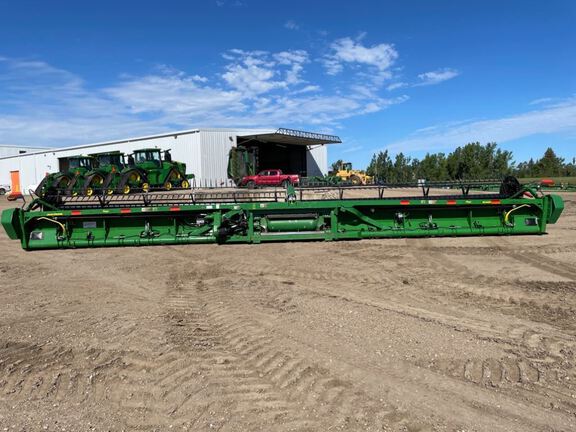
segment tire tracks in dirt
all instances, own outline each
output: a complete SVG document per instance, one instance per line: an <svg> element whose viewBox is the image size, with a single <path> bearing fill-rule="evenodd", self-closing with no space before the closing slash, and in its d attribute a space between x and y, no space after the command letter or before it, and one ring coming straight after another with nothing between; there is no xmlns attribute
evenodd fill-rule
<svg viewBox="0 0 576 432"><path fill-rule="evenodd" d="M210 374L210 387L217 387L217 393L224 399L231 398L234 418L256 412L262 421L274 421L275 429L281 427L288 430L319 430L325 428L327 424L349 430L379 430L383 427L392 427L392 431L417 425L422 430L433 430L431 426L425 427L412 421L397 409L381 401L370 398L350 382L331 375L329 371L309 359L290 350L275 337L271 336L254 317L247 316L240 312L229 303L230 297L227 288L217 282L212 284L210 277L193 275L188 277L197 282L184 282L180 279L172 283L181 287L180 300L189 299L181 304L182 308L190 313L194 304L200 303L204 319L202 325L215 339L209 338L217 349L212 354L226 359L227 368ZM209 360L210 368L215 363Z"/></svg>
<svg viewBox="0 0 576 432"><path fill-rule="evenodd" d="M289 275L296 280L304 282L308 287L310 278L308 273L303 272L296 278L293 271L284 271L277 267L272 267L265 277L266 282L277 283L276 293L273 288L265 292L259 290L251 295L244 289L255 285L254 276L261 279L264 275L258 272L258 268L252 269L252 281L242 270L242 264L227 266L227 274L233 274L229 277L243 281L239 285L226 280L225 288L215 286L214 289L219 291L216 301L228 306L218 306L222 311L223 316L227 316L234 321L245 322L247 316L241 317L236 314L243 309L250 312L250 319L257 321L259 315L252 305L259 302L269 307L270 302L262 301L261 297L280 299L282 308L279 313L295 317L297 314L292 314L293 304L288 296L281 291L287 287L293 290L293 286L285 280L269 280L270 274L283 276ZM468 392L466 388L459 389L463 392L454 389L459 387L453 383L448 385L441 379L436 379L429 373L412 368L408 371L404 366L379 365L371 365L369 368L386 377L387 381L398 384L390 386L395 389L404 389L396 396L404 399L404 403L409 400L421 412L432 412L435 405L428 396L426 389L434 389L434 394L439 391L443 391L443 397L453 397L459 403L452 406L452 410L456 409L457 404L461 414L460 418L475 418L474 412L482 399L486 405L491 398L488 394L471 398L476 400L462 400L462 395ZM323 297L337 301L353 302L363 306L373 307L384 310L391 310L389 306L376 302L363 300L353 295L341 295L333 288L325 290L302 288L298 288L295 295L301 300L307 296ZM354 368L361 375L366 373L368 369L358 363L347 365ZM485 426L490 423L492 428L496 423L492 422L492 418L486 418L482 420L478 419L478 425L483 422ZM275 341L281 340L283 336L268 328L267 333L273 332ZM297 344L298 348L291 348L297 352L302 352L302 341L298 340ZM527 415L533 425L537 423L537 416ZM528 422L528 420L518 417L510 421L519 422ZM529 376L530 370L523 368L525 380ZM495 428L502 427L506 430L510 425L506 426L500 421L500 425ZM398 313L406 313L403 309L399 307ZM290 359L279 361L282 365L285 361L290 363ZM494 416L502 416L502 413L494 413ZM294 346L285 341L287 347ZM264 346L268 346L271 342L265 342ZM410 393L411 397L406 397L406 392ZM516 403L509 399L506 403ZM425 320L432 321L428 315ZM339 379L342 380L342 374L338 374ZM239 295L233 295L238 289ZM436 410L434 415L441 415ZM557 419L560 425L563 420ZM428 405L428 410L423 407ZM278 304L274 300L272 304ZM319 348L315 345L314 350ZM236 277L237 273L241 277ZM288 306L287 310L283 306ZM415 391L410 391L411 387Z"/></svg>
<svg viewBox="0 0 576 432"><path fill-rule="evenodd" d="M531 317L521 314L518 319L507 324L498 319L499 327L491 329L493 336L488 338L511 344L516 347L510 351L514 358L498 359L455 359L432 363L430 367L442 373L486 386L500 386L505 383L534 384L531 388L544 396L550 392L559 397L561 406L568 412L576 410L573 394L576 390L576 364L572 361L576 348L576 341L574 337L573 308L559 308L567 322L563 333L543 322L538 326L526 319ZM485 295L506 286L507 282L494 277L484 277L476 274L470 281L470 269L451 260L446 253L437 253L429 257L454 275L461 278L468 287L464 292L476 303L474 308L486 303L491 313L506 313L505 302L498 304L497 298L500 294ZM572 287L572 282L544 282L545 286L553 286L557 291L564 292ZM534 307L534 302L525 303L513 297L504 288L503 300L507 298L510 303ZM494 239L486 239L499 253L508 255ZM535 290L533 282L519 281L518 286ZM538 310L546 310L548 319L551 309L545 300ZM461 290L456 289L449 292L435 290L440 295L453 295ZM428 251L428 247L424 246L421 250ZM538 285L538 290L542 289L542 285ZM429 242L425 238L422 243Z"/></svg>

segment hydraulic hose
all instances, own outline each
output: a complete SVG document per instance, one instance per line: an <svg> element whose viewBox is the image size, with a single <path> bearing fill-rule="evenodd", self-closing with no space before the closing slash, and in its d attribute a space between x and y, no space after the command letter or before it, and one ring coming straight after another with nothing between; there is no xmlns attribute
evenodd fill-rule
<svg viewBox="0 0 576 432"><path fill-rule="evenodd" d="M509 222L509 218L510 214L517 210L522 208L525 207L530 207L530 205L528 204L523 204L521 205L513 208L504 214L504 222L506 226L513 227L514 225L513 223Z"/></svg>
<svg viewBox="0 0 576 432"><path fill-rule="evenodd" d="M56 224L60 226L62 230L63 235L65 236L67 235L67 231L65 225L62 223L53 219L46 217L40 217L35 220L45 220Z"/></svg>

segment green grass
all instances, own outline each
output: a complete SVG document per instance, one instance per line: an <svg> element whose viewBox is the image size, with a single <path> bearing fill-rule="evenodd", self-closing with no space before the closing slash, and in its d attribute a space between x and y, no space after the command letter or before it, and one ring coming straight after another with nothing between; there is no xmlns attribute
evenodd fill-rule
<svg viewBox="0 0 576 432"><path fill-rule="evenodd" d="M543 177L521 178L517 179L523 184L528 183L538 183L543 179L552 179L555 183L556 185L560 185L561 183L568 184L575 184L576 186L576 177L572 176L573 177L555 177L541 176Z"/></svg>

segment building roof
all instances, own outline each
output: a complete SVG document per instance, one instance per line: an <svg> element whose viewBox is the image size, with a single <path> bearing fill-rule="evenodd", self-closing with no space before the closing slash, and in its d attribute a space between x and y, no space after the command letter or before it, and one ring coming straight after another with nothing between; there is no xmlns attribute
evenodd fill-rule
<svg viewBox="0 0 576 432"><path fill-rule="evenodd" d="M262 142L271 142L283 144L304 145L318 145L338 143L342 142L338 136L288 129L280 128L272 132L264 132L245 135L237 135L243 138L255 139Z"/></svg>
<svg viewBox="0 0 576 432"><path fill-rule="evenodd" d="M29 149L48 150L52 147L38 146L20 145L6 144L0 144L0 148L10 148L25 149Z"/></svg>

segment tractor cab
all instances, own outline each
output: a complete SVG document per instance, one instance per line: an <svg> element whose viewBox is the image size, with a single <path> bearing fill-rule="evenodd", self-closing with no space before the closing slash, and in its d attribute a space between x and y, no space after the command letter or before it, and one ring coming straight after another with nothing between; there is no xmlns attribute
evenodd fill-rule
<svg viewBox="0 0 576 432"><path fill-rule="evenodd" d="M80 193L84 195L90 196L96 193L104 192L107 194L113 194L113 185L117 182L117 178L125 166L124 159L124 153L117 151L106 152L91 154L90 156L94 158L95 164L94 168L84 174L84 181Z"/></svg>
<svg viewBox="0 0 576 432"><path fill-rule="evenodd" d="M352 169L352 163L350 162L343 162L341 166L341 170L347 171L351 171Z"/></svg>
<svg viewBox="0 0 576 432"><path fill-rule="evenodd" d="M125 166L124 157L125 157L124 153L117 151L113 152L109 152L94 154L97 164L98 168L115 167L114 171L121 171Z"/></svg>
<svg viewBox="0 0 576 432"><path fill-rule="evenodd" d="M59 164L60 172L72 172L77 175L82 173L93 169L94 165L94 158L89 156L70 156L72 157L59 158Z"/></svg>
<svg viewBox="0 0 576 432"><path fill-rule="evenodd" d="M139 166L143 165L148 166L152 168L157 167L161 167L162 163L162 157L160 149L142 149L140 150L134 150L133 156L135 164Z"/></svg>

